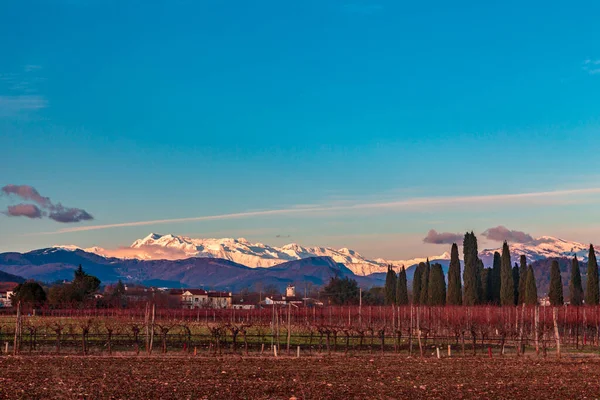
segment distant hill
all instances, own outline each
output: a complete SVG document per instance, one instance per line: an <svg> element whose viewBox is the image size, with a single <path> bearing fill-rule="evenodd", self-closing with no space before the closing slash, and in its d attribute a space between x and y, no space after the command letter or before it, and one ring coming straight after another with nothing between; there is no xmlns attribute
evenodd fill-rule
<svg viewBox="0 0 600 400"><path fill-rule="evenodd" d="M365 276L358 274L349 267L328 256L303 257L267 267L251 267L226 259L211 257L189 257L184 259L166 260L142 260L135 258L124 258L105 257L95 253L72 247L66 248L55 247L23 253L0 253L0 270L10 276L0 275L0 281L22 282L25 278L48 282L72 278L75 270L80 263L87 272L99 277L103 283L115 282L120 279L126 282L132 282L155 286L184 287L201 287L236 291L240 289L256 287L259 283L264 286L274 285L281 289L292 282L300 287L308 285L319 286L325 284L333 276L350 277L357 280L362 287L381 286L385 283L385 273L378 272ZM529 245L511 245L511 254L515 262L525 250L527 258L540 257L532 262L540 296L547 292L550 278L550 263L553 258L559 259L565 288L565 298L568 298L568 285L571 257L576 253L581 262L582 277L585 286L586 263L580 260L587 260L587 245L546 237L538 239L540 243ZM483 250L480 255L487 267L492 267L493 250ZM431 258L430 263L440 263L446 275L449 259ZM407 267L407 277L410 289L416 264ZM558 255L550 258L543 257L547 256Z"/></svg>
<svg viewBox="0 0 600 400"><path fill-rule="evenodd" d="M25 253L0 253L0 271L46 282L67 279L72 279L74 271L80 263L87 272L98 277L104 283L115 282L120 279L126 282L132 282L155 286L182 287L201 287L237 291L243 288L251 288L259 283L264 286L275 285L281 290L291 283L301 287L308 284L320 286L328 282L332 276L349 277L356 279L365 289L374 285L382 285L383 281L377 278L357 276L349 269L342 264L337 263L329 257L312 257L288 262L269 268L251 268L228 260L216 258L198 258L194 257L181 260L148 260L108 258L76 249L48 248Z"/></svg>
<svg viewBox="0 0 600 400"><path fill-rule="evenodd" d="M200 258L217 258L224 259L253 268L267 268L291 261L317 257L329 257L336 262L343 264L356 274L364 276L377 272L386 272L388 264L398 265L411 265L416 262L423 261L427 258L421 258L409 260L390 261L382 259L369 259L354 250L346 248L336 249L329 247L307 247L292 243L279 247L261 243L253 243L243 238L194 238L169 234L165 235L152 233L145 237L137 240L128 247L122 247L115 250L110 250L97 247L82 249L72 245L56 246L68 250L80 250L109 257L117 257L123 259L157 260L162 259L175 260L193 257ZM449 253L443 255L429 258L449 258Z"/></svg>
<svg viewBox="0 0 600 400"><path fill-rule="evenodd" d="M20 283L25 282L25 278L15 275L10 274L2 271L0 271L0 282L2 283L7 282L16 283Z"/></svg>
<svg viewBox="0 0 600 400"><path fill-rule="evenodd" d="M337 263L343 264L356 275L363 276L379 273L385 274L388 265L393 265L396 270L403 265L409 269L408 278L411 279L411 267L428 258L445 266L449 260L450 245L439 246L444 253L440 255L428 255L407 260L391 260L365 257L355 250L344 248L336 249L329 247L308 247L293 243L279 247L261 243L254 243L242 238L193 238L170 234L164 235L152 233L146 237L136 240L129 246L111 250L95 247L82 249L72 245L58 246L63 249L123 259L156 260L179 260L192 258L215 258L227 260L252 268L268 268L292 261L317 257L329 257ZM521 255L525 255L529 263L547 258L562 257L568 258L577 255L580 260L586 260L588 245L549 236L542 236L525 243L510 243L512 262L518 262ZM491 267L495 250L501 252L501 248L482 249L479 255L486 267Z"/></svg>

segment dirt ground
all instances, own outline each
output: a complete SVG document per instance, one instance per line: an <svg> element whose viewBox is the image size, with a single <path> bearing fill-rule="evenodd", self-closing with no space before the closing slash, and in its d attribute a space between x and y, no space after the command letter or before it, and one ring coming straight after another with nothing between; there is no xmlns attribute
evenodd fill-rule
<svg viewBox="0 0 600 400"><path fill-rule="evenodd" d="M0 357L0 398L5 399L288 399L421 399L520 398L569 399L598 398L600 394L600 359L584 359L540 360L533 358L484 358L418 359L396 356L374 357L289 358L227 357L222 359L199 357L99 357L57 356L8 357Z"/></svg>

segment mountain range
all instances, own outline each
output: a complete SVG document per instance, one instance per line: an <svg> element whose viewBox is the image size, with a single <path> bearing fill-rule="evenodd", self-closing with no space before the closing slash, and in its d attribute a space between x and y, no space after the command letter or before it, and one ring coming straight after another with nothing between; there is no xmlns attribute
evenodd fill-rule
<svg viewBox="0 0 600 400"><path fill-rule="evenodd" d="M329 247L306 247L293 243L278 247L268 245L261 243L253 243L243 238L236 239L230 238L213 239L209 238L193 238L169 234L165 235L153 233L133 242L130 246L112 250L96 247L81 249L75 246L55 246L71 250L82 250L104 256L125 259L154 260L178 260L192 257L203 258L218 258L227 260L253 268L269 268L286 262L314 257L330 257L333 261L344 265L357 275L366 276L376 273L385 273L388 265L409 267L427 260L440 262L451 258L449 252L437 255L406 260L389 260L381 258L367 258L356 251L346 248L336 249ZM525 255L529 263L539 260L556 257L572 257L576 254L580 260L587 260L588 245L547 236L543 236L527 243L510 243L513 262L518 262L520 255ZM492 266L494 252L501 252L501 248L493 248L480 251L480 257L486 266Z"/></svg>
<svg viewBox="0 0 600 400"><path fill-rule="evenodd" d="M313 257L290 261L268 268L259 267L253 268L224 259L214 258L193 257L179 260L145 260L105 257L78 249L49 248L23 253L0 253L0 269L13 281L23 281L18 276L45 282L71 280L78 265L82 265L87 273L97 276L103 283L113 283L120 279L125 282L139 283L150 286L182 287L199 287L237 291L243 288L253 288L274 285L281 291L289 284L294 284L304 287L309 285L320 286L327 283L334 276L354 278L362 287L383 286L383 280L377 276L368 277L358 276L342 264L334 262L330 257Z"/></svg>
<svg viewBox="0 0 600 400"><path fill-rule="evenodd" d="M76 246L59 246L22 253L0 253L0 281L20 282L24 278L50 282L72 278L74 269L81 264L87 272L99 277L105 284L120 280L155 286L186 287L202 287L235 291L243 288L272 285L282 289L288 284L323 286L332 276L349 277L357 280L362 287L379 286L384 284L387 265L406 265L408 281L412 280L416 264L427 259L427 257L401 261L367 258L355 251L345 248L337 250L329 247L305 247L295 244L275 247L259 243L252 243L244 239L195 239L172 235L159 235L153 233L142 239L136 240L131 246L114 250L108 250L98 247L82 249ZM584 264L587 260L588 245L545 236L526 243L518 243L510 245L513 262L518 262L520 255L525 255L534 268L538 282L543 286L547 283L546 259L557 258L563 261L576 255ZM480 257L489 268L492 264L494 252L501 249L487 249L480 252ZM440 263L446 271L449 263L449 255L445 253L440 256L429 257L430 261Z"/></svg>

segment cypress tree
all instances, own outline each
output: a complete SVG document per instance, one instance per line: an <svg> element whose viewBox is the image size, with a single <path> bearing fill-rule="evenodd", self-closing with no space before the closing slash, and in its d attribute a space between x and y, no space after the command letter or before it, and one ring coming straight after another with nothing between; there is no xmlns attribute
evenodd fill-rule
<svg viewBox="0 0 600 400"><path fill-rule="evenodd" d="M564 304L562 282L559 266L558 260L552 260L551 267L551 272L549 292L548 294L551 305L555 306Z"/></svg>
<svg viewBox="0 0 600 400"><path fill-rule="evenodd" d="M438 306L445 305L446 301L446 285L443 270L441 264L436 263L431 266L431 269L429 275L428 300L428 304L432 306Z"/></svg>
<svg viewBox="0 0 600 400"><path fill-rule="evenodd" d="M462 293L460 271L460 264L458 247L456 243L453 243L451 250L451 257L448 272L448 279L447 302L450 305L462 305Z"/></svg>
<svg viewBox="0 0 600 400"><path fill-rule="evenodd" d="M526 282L525 286L524 297L524 303L528 305L536 305L538 300L537 295L537 289L536 282L532 266L530 265L527 269L526 279L522 279Z"/></svg>
<svg viewBox="0 0 600 400"><path fill-rule="evenodd" d="M477 241L476 237L473 232L467 233L465 235L463 243L464 261L464 268L463 277L464 285L463 304L469 306L478 304L481 290L480 291L481 278L479 272Z"/></svg>
<svg viewBox="0 0 600 400"><path fill-rule="evenodd" d="M429 300L428 290L429 286L429 281L430 271L431 267L428 258L425 266L422 271L421 289L420 298L420 304L425 305L427 305Z"/></svg>
<svg viewBox="0 0 600 400"><path fill-rule="evenodd" d="M513 293L515 304L516 305L520 304L520 301L519 296L520 274L519 267L515 262L515 264L512 270L514 288ZM525 280L527 275L523 275L523 280Z"/></svg>
<svg viewBox="0 0 600 400"><path fill-rule="evenodd" d="M526 262L526 256L521 254L520 259L520 265L519 274L520 278L518 288L518 304L521 304L525 302L525 293L526 281L528 273L528 268Z"/></svg>
<svg viewBox="0 0 600 400"><path fill-rule="evenodd" d="M481 303L484 304L489 304L490 302L491 278L491 269L487 268L483 268L481 271L482 289Z"/></svg>
<svg viewBox="0 0 600 400"><path fill-rule="evenodd" d="M396 275L393 269L392 265L388 265L384 290L385 294L385 304L389 305L394 304L396 297L396 288L397 284L396 279Z"/></svg>
<svg viewBox="0 0 600 400"><path fill-rule="evenodd" d="M491 273L492 291L491 296L493 304L500 305L500 294L501 272L501 257L500 253L496 252L495 251L494 255L492 272Z"/></svg>
<svg viewBox="0 0 600 400"><path fill-rule="evenodd" d="M587 276L587 280L585 297L585 301L586 305L599 305L599 284L598 267L594 247L590 244L588 259Z"/></svg>
<svg viewBox="0 0 600 400"><path fill-rule="evenodd" d="M510 306L514 305L514 285L511 265L511 261L509 248L506 240L503 245L501 261L501 272L500 295L500 304L503 306Z"/></svg>
<svg viewBox="0 0 600 400"><path fill-rule="evenodd" d="M486 303L486 298L485 300L486 292L485 281L483 277L482 276L483 273L485 268L482 260L478 258L477 260L478 270L477 278L478 296L478 304L482 304Z"/></svg>
<svg viewBox="0 0 600 400"><path fill-rule="evenodd" d="M571 273L570 277L569 286L570 300L570 304L575 306L579 306L583 304L583 299L584 295L583 291L579 263L576 255L572 261Z"/></svg>
<svg viewBox="0 0 600 400"><path fill-rule="evenodd" d="M418 305L420 304L423 270L425 269L425 265L422 261L415 269L413 277L412 286L412 300L413 304Z"/></svg>
<svg viewBox="0 0 600 400"><path fill-rule="evenodd" d="M403 265L402 268L398 274L397 282L396 297L396 305L405 305L409 304L407 284L407 280L406 271Z"/></svg>

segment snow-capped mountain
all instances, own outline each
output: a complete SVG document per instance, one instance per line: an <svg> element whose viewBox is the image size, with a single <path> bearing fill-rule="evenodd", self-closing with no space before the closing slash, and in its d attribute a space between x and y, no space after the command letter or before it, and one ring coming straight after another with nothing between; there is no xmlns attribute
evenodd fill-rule
<svg viewBox="0 0 600 400"><path fill-rule="evenodd" d="M511 256L513 263L518 262L521 255L525 255L529 263L542 259L560 257L571 258L576 255L580 261L587 261L589 248L590 245L556 238L549 236L542 236L531 242L525 243L509 243ZM502 247L495 249L487 249L480 252L480 257L486 266L491 266L493 262L493 256L495 251L502 253Z"/></svg>
<svg viewBox="0 0 600 400"><path fill-rule="evenodd" d="M347 248L337 249L326 247L306 247L293 243L280 247L271 246L261 243L253 243L243 238L236 239L230 238L193 238L169 234L165 235L152 233L144 238L134 241L131 246L110 250L94 247L83 249L84 251L108 257L115 257L123 259L161 260L175 260L193 257L226 259L252 268L261 267L267 268L287 262L312 257L331 257L335 262L345 264L354 274L363 276L386 271L389 264L399 267L403 265L407 267L426 261L427 257L403 260L370 259L353 250ZM518 262L520 256L525 255L529 262L547 258L577 256L582 262L587 260L588 245L547 236L543 236L528 243L510 243L510 249L513 262ZM494 251L501 252L501 248L482 250L480 256L486 266L492 266ZM449 260L450 254L446 252L440 255L428 257L432 261ZM69 250L81 249L75 246L55 246Z"/></svg>
<svg viewBox="0 0 600 400"><path fill-rule="evenodd" d="M328 256L337 262L345 265L357 275L365 275L386 270L387 262L383 260L368 260L357 252L348 248L336 249L325 247L305 247L292 243L278 248L261 243L252 243L243 238L236 239L230 238L214 239L194 238L172 235L161 235L153 233L136 241L129 247L136 252L135 257L144 259L159 258L163 256L173 256L178 258L189 257L211 257L225 259L251 267L271 267L285 262L318 256Z"/></svg>
<svg viewBox="0 0 600 400"><path fill-rule="evenodd" d="M69 245L54 247L70 250L82 250L104 256L128 259L156 260L161 259L173 260L193 257L208 258L221 258L254 268L261 267L267 268L287 262L313 257L331 257L335 262L343 264L357 275L364 276L379 272L386 272L388 263L398 267L403 265L407 267L427 259L421 258L406 260L396 260L392 261L379 258L371 260L348 248L336 249L328 247L304 247L295 243L288 244L281 247L270 246L262 243L252 243L243 238L236 239L230 238L193 238L169 234L165 235L152 233L144 238L134 241L131 246L112 250L104 249L99 247L85 248ZM439 256L430 257L430 259L449 259L449 254L445 253Z"/></svg>

